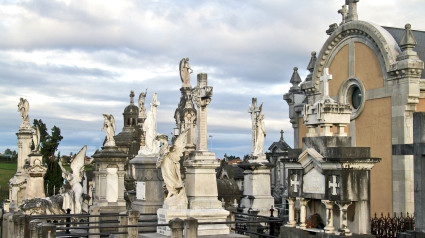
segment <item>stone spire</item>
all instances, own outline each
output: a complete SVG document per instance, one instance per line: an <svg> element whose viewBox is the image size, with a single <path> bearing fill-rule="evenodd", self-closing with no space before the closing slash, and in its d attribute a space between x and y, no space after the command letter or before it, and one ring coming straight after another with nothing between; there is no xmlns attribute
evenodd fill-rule
<svg viewBox="0 0 425 238"><path fill-rule="evenodd" d="M346 0L346 4L344 5L348 5L349 9L348 10L348 14L346 18L346 22L355 21L353 20L358 20L357 7L357 2L359 2L359 0Z"/></svg>
<svg viewBox="0 0 425 238"><path fill-rule="evenodd" d="M292 88L291 86L290 91L298 91L300 89L299 84L302 82L300 77L298 73L298 68L296 67L294 67L294 71L290 80L291 85L292 83Z"/></svg>
<svg viewBox="0 0 425 238"><path fill-rule="evenodd" d="M306 81L311 81L312 79L312 77L313 73L317 58L316 57L316 52L314 51L312 52L311 53L311 58L309 63L307 67L307 68L309 71L310 72L308 76L307 74Z"/></svg>
<svg viewBox="0 0 425 238"><path fill-rule="evenodd" d="M406 23L405 27L405 31L399 45L402 50L402 52L397 58L398 61L408 59L419 59L416 52L412 49L417 45L415 38L411 29L411 25Z"/></svg>
<svg viewBox="0 0 425 238"><path fill-rule="evenodd" d="M410 24L406 24L405 27L405 31L403 36L400 42L400 46L403 50L404 51L409 49L413 49L417 44L417 43L411 29L411 25Z"/></svg>

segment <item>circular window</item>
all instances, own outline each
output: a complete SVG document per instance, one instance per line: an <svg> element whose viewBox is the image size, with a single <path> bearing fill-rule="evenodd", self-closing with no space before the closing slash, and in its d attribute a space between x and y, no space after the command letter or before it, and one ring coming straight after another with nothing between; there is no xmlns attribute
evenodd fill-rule
<svg viewBox="0 0 425 238"><path fill-rule="evenodd" d="M361 82L361 81L356 78L352 78L345 80L341 87L339 91L339 102L344 104L348 104L352 107L351 119L354 119L358 117L362 111L364 106L365 100L365 90Z"/></svg>
<svg viewBox="0 0 425 238"><path fill-rule="evenodd" d="M356 85L357 86L353 86L353 89L351 95L351 105L354 109L358 109L361 105L363 96L361 91L359 87Z"/></svg>

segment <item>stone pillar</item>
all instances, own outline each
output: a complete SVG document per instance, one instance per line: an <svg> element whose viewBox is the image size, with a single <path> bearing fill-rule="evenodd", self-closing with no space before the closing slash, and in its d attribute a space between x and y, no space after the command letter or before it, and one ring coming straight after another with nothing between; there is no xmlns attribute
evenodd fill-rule
<svg viewBox="0 0 425 238"><path fill-rule="evenodd" d="M184 221L182 219L176 218L169 222L171 231L171 238L181 238L183 237Z"/></svg>
<svg viewBox="0 0 425 238"><path fill-rule="evenodd" d="M197 112L197 151L207 151L207 142L208 144L207 137L208 139L207 130L207 105L211 102L212 92L212 87L207 86L207 74L203 73L197 74L198 82L197 86L195 89L195 101L198 107Z"/></svg>
<svg viewBox="0 0 425 238"><path fill-rule="evenodd" d="M127 210L128 224L129 225L137 225L140 216L140 212L136 210L129 210L128 212ZM127 232L128 230L128 234L127 237L132 238L137 238L138 236L138 227L128 227Z"/></svg>
<svg viewBox="0 0 425 238"><path fill-rule="evenodd" d="M198 236L198 220L197 220L193 218L189 217L188 219L184 220L185 226L185 238L197 238Z"/></svg>
<svg viewBox="0 0 425 238"><path fill-rule="evenodd" d="M425 170L425 149L425 139L424 135L425 125L425 113L415 113L413 121L414 133L414 145L415 149L414 162L414 179L415 189L414 197L415 203L415 230L419 232L425 233Z"/></svg>
<svg viewBox="0 0 425 238"><path fill-rule="evenodd" d="M306 207L309 201L311 200L303 198L302 198L301 197L299 201L300 203L300 223L299 227L303 229L304 228L306 228L306 218L307 214Z"/></svg>
<svg viewBox="0 0 425 238"><path fill-rule="evenodd" d="M351 202L338 202L340 203L336 203L340 209L340 229L338 230L340 233L340 235L344 235L349 236L351 235L351 232L349 228L348 227L347 210L348 208L351 204Z"/></svg>
<svg viewBox="0 0 425 238"><path fill-rule="evenodd" d="M322 133L321 131L320 136L333 136L333 134L331 130L332 124L321 124L320 126L322 129Z"/></svg>
<svg viewBox="0 0 425 238"><path fill-rule="evenodd" d="M17 133L16 134L18 138L18 150L17 169L17 173L24 173L25 171L24 169L25 161L28 157L28 156L31 152L32 138L33 134L30 128L20 128L19 132Z"/></svg>
<svg viewBox="0 0 425 238"><path fill-rule="evenodd" d="M325 233L334 233L335 229L333 225L333 207L335 203L334 201L326 200L322 200L322 203L325 205L326 209L326 225L324 229L325 231Z"/></svg>
<svg viewBox="0 0 425 238"><path fill-rule="evenodd" d="M132 204L132 208L137 210L141 213L156 213L159 208L161 208L164 200L163 191L162 185L163 185L162 177L160 173L160 169L156 169L156 163L159 157L153 156L151 157L147 156L137 155L136 157L130 160L130 164L134 166L135 170L134 178L136 181L136 199ZM145 227L141 230L146 231L151 231L153 232L157 229L154 227ZM151 220L156 218L156 216L142 216L141 219ZM140 185L144 182L144 186Z"/></svg>
<svg viewBox="0 0 425 238"><path fill-rule="evenodd" d="M128 221L127 212L121 212L119 218L119 223L120 221L119 225L122 226L126 226L128 225ZM117 230L119 230L119 232L126 232L128 233L128 227L121 227ZM126 238L128 234L119 234L119 238Z"/></svg>
<svg viewBox="0 0 425 238"><path fill-rule="evenodd" d="M296 226L295 215L295 198L293 197L288 197L286 200L288 201L289 209L288 207L288 212L289 220L287 224L284 226L290 227L294 227Z"/></svg>
<svg viewBox="0 0 425 238"><path fill-rule="evenodd" d="M100 219L99 218L97 215L100 215L100 211L99 207L95 206L91 206L89 209L89 213L90 215L94 215L96 217L89 217L89 222L91 223L93 222L92 226L98 226L101 224L99 223L98 223ZM90 233L99 233L100 231L100 229L98 228L92 228L91 230L90 228ZM100 235L90 235L89 238L100 238Z"/></svg>
<svg viewBox="0 0 425 238"><path fill-rule="evenodd" d="M38 238L37 227L38 225L42 223L42 220L36 219L29 222L31 223L29 224L30 228L30 237L33 238Z"/></svg>

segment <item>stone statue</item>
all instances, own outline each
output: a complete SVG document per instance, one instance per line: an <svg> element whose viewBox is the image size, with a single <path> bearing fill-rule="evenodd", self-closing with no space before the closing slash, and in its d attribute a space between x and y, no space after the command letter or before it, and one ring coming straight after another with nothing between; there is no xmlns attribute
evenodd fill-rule
<svg viewBox="0 0 425 238"><path fill-rule="evenodd" d="M104 124L103 129L105 130L106 134L106 141L104 142L104 146L115 146L115 142L114 138L116 126L115 128L115 121L113 115L109 114L103 114L104 118Z"/></svg>
<svg viewBox="0 0 425 238"><path fill-rule="evenodd" d="M20 127L21 128L30 128L30 121L28 114L29 108L29 104L27 100L23 98L20 98L20 101L18 105L18 111L20 112L22 120Z"/></svg>
<svg viewBox="0 0 425 238"><path fill-rule="evenodd" d="M183 181L181 176L180 169L180 160L183 155L184 149L186 145L187 135L189 129L185 129L176 139L173 146L170 146L168 142L168 137L164 135L161 135L157 137L162 144L160 152L160 156L156 164L157 168L161 168L162 175L167 189L168 190L168 194L163 203L167 206L164 208L186 209L188 203Z"/></svg>
<svg viewBox="0 0 425 238"><path fill-rule="evenodd" d="M62 171L62 177L70 184L71 188L63 194L63 204L62 208L66 211L67 209L71 209L71 214L80 214L82 213L83 189L81 183L83 177L84 163L86 154L87 146L84 146L78 153L71 162L72 174L64 168L60 160L59 161L59 165Z"/></svg>
<svg viewBox="0 0 425 238"><path fill-rule="evenodd" d="M190 80L190 74L194 72L193 71L190 66L189 63L189 58L183 58L180 62L179 67L181 80L182 82L182 87L191 87Z"/></svg>
<svg viewBox="0 0 425 238"><path fill-rule="evenodd" d="M144 103L145 105L145 100L147 93L147 88L145 93L140 93L138 103L139 113L138 117L141 118L146 118L146 111L145 107Z"/></svg>
<svg viewBox="0 0 425 238"><path fill-rule="evenodd" d="M262 112L262 103L259 108L259 113L256 120L256 137L254 151L253 155L256 156L256 155L260 155L264 153L263 149L264 145L264 142L266 134L264 120L264 115Z"/></svg>
<svg viewBox="0 0 425 238"><path fill-rule="evenodd" d="M157 133L157 108L160 104L160 103L157 99L157 95L155 92L152 99L152 101L150 104L150 111L148 112L146 120L143 125L143 129L145 132L145 145L140 149L139 154L140 155L150 156L151 155L157 155L159 154L160 146L160 142L156 139Z"/></svg>
<svg viewBox="0 0 425 238"><path fill-rule="evenodd" d="M38 126L34 126L32 127L33 129L33 138L34 150L32 151L36 152L40 152L40 130Z"/></svg>

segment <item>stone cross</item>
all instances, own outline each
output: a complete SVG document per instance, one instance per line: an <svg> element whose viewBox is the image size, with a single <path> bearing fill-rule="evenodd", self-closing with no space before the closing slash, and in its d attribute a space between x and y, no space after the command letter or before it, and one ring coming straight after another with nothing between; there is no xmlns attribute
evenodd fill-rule
<svg viewBox="0 0 425 238"><path fill-rule="evenodd" d="M280 140L283 141L284 139L283 135L284 133L283 128L280 132L281 135Z"/></svg>
<svg viewBox="0 0 425 238"><path fill-rule="evenodd" d="M347 19L346 21L349 22L349 21L358 20L357 7L357 2L359 2L359 0L346 0L346 5L350 6L349 7Z"/></svg>
<svg viewBox="0 0 425 238"><path fill-rule="evenodd" d="M198 133L197 140L197 151L207 151L207 106L211 101L213 88L207 85L207 73L201 73L197 75L198 82L197 85L192 92L192 96L194 100L198 107L197 114L197 135Z"/></svg>
<svg viewBox="0 0 425 238"><path fill-rule="evenodd" d="M256 142L256 130L257 124L256 126L257 118L257 113L261 111L259 109L257 106L257 98L252 98L252 103L253 104L249 105L248 113L252 114L251 115L252 121L252 153L254 153Z"/></svg>
<svg viewBox="0 0 425 238"><path fill-rule="evenodd" d="M298 176L296 173L294 176L294 180L291 179L290 184L292 186L294 186L293 192L298 192L298 187L300 184L300 182L298 180Z"/></svg>
<svg viewBox="0 0 425 238"><path fill-rule="evenodd" d="M323 82L323 95L322 95L324 99L329 97L329 86L328 81L332 79L332 75L329 74L329 68L324 68L324 70L323 74L320 78L320 81Z"/></svg>
<svg viewBox="0 0 425 238"><path fill-rule="evenodd" d="M337 190L338 187L339 189L339 183L337 183L337 177L336 175L332 175L332 181L329 181L329 183L328 187L331 188L332 188L332 195L338 195Z"/></svg>
<svg viewBox="0 0 425 238"><path fill-rule="evenodd" d="M129 94L130 98L130 103L133 104L134 104L134 95L135 97L134 91L131 91L130 96Z"/></svg>

